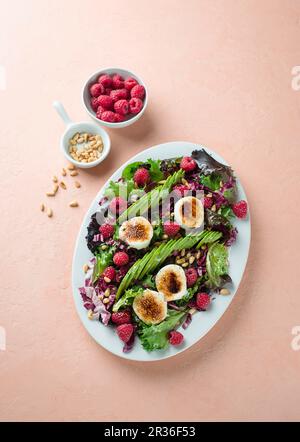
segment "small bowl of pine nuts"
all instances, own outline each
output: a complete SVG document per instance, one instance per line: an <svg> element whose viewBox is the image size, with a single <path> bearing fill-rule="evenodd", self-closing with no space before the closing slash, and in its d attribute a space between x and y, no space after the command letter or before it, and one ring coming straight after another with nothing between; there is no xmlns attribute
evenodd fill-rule
<svg viewBox="0 0 300 442"><path fill-rule="evenodd" d="M87 122L83 122L75 123L71 121L64 108L60 102L55 101L53 105L67 126L65 131L61 138L61 148L64 155L69 162L80 168L90 168L99 165L109 154L111 145L109 136L103 128L93 123Z"/></svg>

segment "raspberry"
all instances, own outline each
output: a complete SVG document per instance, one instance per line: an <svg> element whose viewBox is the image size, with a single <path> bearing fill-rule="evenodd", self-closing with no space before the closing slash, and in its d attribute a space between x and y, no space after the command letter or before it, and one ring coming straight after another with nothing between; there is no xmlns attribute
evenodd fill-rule
<svg viewBox="0 0 300 442"><path fill-rule="evenodd" d="M110 266L108 267L103 271L102 276L109 279L110 281L110 282L114 280L116 273L115 269L113 268L115 267Z"/></svg>
<svg viewBox="0 0 300 442"><path fill-rule="evenodd" d="M131 323L131 315L129 311L128 310L124 310L124 311L113 313L112 314L111 318L112 322L118 325Z"/></svg>
<svg viewBox="0 0 300 442"><path fill-rule="evenodd" d="M141 99L137 98L131 98L129 102L130 112L133 114L138 114L140 112L143 107L143 103Z"/></svg>
<svg viewBox="0 0 300 442"><path fill-rule="evenodd" d="M114 264L118 266L119 267L126 265L129 261L129 257L127 253L125 252L118 252L114 254L113 260Z"/></svg>
<svg viewBox="0 0 300 442"><path fill-rule="evenodd" d="M142 167L143 168L138 168L134 174L134 182L139 186L143 186L147 184L147 181L148 183L150 179L150 175L148 170Z"/></svg>
<svg viewBox="0 0 300 442"><path fill-rule="evenodd" d="M164 232L166 234L171 237L175 236L179 231L180 229L180 225L174 222L170 221L166 221L163 226Z"/></svg>
<svg viewBox="0 0 300 442"><path fill-rule="evenodd" d="M122 99L127 99L128 97L128 91L124 88L120 89L113 90L111 91L110 96L112 98L113 102L115 102Z"/></svg>
<svg viewBox="0 0 300 442"><path fill-rule="evenodd" d="M143 99L145 95L145 88L141 85L138 84L132 88L131 91L131 96L132 98L136 98Z"/></svg>
<svg viewBox="0 0 300 442"><path fill-rule="evenodd" d="M126 118L122 115L118 113L115 114L115 118L114 122L123 122L125 119Z"/></svg>
<svg viewBox="0 0 300 442"><path fill-rule="evenodd" d="M169 334L169 343L172 345L179 345L183 342L184 338L184 337L180 332L176 331L171 331Z"/></svg>
<svg viewBox="0 0 300 442"><path fill-rule="evenodd" d="M128 101L124 99L120 100L118 100L118 101L114 103L114 108L116 113L118 114L125 115L129 112L129 108Z"/></svg>
<svg viewBox="0 0 300 442"><path fill-rule="evenodd" d="M118 325L116 330L119 337L123 342L127 343L130 339L133 333L134 329L132 324L120 324L122 325Z"/></svg>
<svg viewBox="0 0 300 442"><path fill-rule="evenodd" d="M242 219L246 217L247 215L247 211L248 207L247 206L247 202L243 200L242 200L238 202L234 204L233 203L232 209L234 213L237 217Z"/></svg>
<svg viewBox="0 0 300 442"><path fill-rule="evenodd" d="M99 83L105 87L106 88L111 87L112 85L112 78L108 75L106 74L102 74L98 79L98 83Z"/></svg>
<svg viewBox="0 0 300 442"><path fill-rule="evenodd" d="M90 93L92 97L97 97L102 94L104 93L104 88L102 84L96 83L90 87Z"/></svg>
<svg viewBox="0 0 300 442"><path fill-rule="evenodd" d="M104 106L100 106L98 105L96 113L96 117L99 119L101 119L101 116L103 112L106 112L105 108L102 107Z"/></svg>
<svg viewBox="0 0 300 442"><path fill-rule="evenodd" d="M119 89L124 88L124 81L123 77L118 74L114 74L112 78L112 85L114 89Z"/></svg>
<svg viewBox="0 0 300 442"><path fill-rule="evenodd" d="M187 283L187 287L189 288L193 286L196 282L198 278L198 274L196 269L192 267L193 268L186 269L185 272Z"/></svg>
<svg viewBox="0 0 300 442"><path fill-rule="evenodd" d="M184 194L190 190L188 186L180 184L181 185L177 185L173 187L174 192L178 195L178 197L184 196Z"/></svg>
<svg viewBox="0 0 300 442"><path fill-rule="evenodd" d="M113 89L111 88L105 88L105 90L104 94L109 96L111 92Z"/></svg>
<svg viewBox="0 0 300 442"><path fill-rule="evenodd" d="M196 299L196 304L198 309L202 310L206 310L210 304L210 297L207 293L203 292L202 293L198 293Z"/></svg>
<svg viewBox="0 0 300 442"><path fill-rule="evenodd" d="M103 113L102 111L101 117L100 119L107 122L111 122L111 123L115 122L115 113L111 111L104 111Z"/></svg>
<svg viewBox="0 0 300 442"><path fill-rule="evenodd" d="M94 98L91 98L90 102L92 109L96 112L99 105L98 101L96 97L92 97Z"/></svg>
<svg viewBox="0 0 300 442"><path fill-rule="evenodd" d="M192 171L196 168L197 164L196 164L195 160L190 157L183 157L180 163L180 168L187 172L191 172Z"/></svg>
<svg viewBox="0 0 300 442"><path fill-rule="evenodd" d="M110 203L109 207L111 212L115 214L117 214L121 213L127 208L127 204L125 200L123 198L119 197L114 197Z"/></svg>
<svg viewBox="0 0 300 442"><path fill-rule="evenodd" d="M132 88L138 84L136 80L132 77L128 77L125 81L124 84L125 88L130 91Z"/></svg>
<svg viewBox="0 0 300 442"><path fill-rule="evenodd" d="M100 105L106 109L109 110L113 108L113 101L111 97L106 95L101 95L98 97L98 101L99 105Z"/></svg>
<svg viewBox="0 0 300 442"><path fill-rule="evenodd" d="M204 208L209 209L212 207L213 203L213 199L210 197L204 197Z"/></svg>
<svg viewBox="0 0 300 442"><path fill-rule="evenodd" d="M106 223L99 227L99 232L102 234L104 239L108 239L109 238L113 235L114 231L114 227L110 224Z"/></svg>

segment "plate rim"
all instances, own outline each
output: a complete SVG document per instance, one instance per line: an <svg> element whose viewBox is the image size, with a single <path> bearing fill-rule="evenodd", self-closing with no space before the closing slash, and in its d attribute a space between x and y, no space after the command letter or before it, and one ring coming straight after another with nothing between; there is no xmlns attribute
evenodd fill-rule
<svg viewBox="0 0 300 442"><path fill-rule="evenodd" d="M71 279L73 299L78 316L84 328L97 344L110 353L123 359L139 362L153 362L168 359L178 355L189 349L206 336L215 326L221 319L229 307L232 303L238 292L239 287L243 279L248 260L251 243L251 219L249 203L245 190L234 168L235 175L237 179L239 189L243 193L248 205L248 212L247 219L242 222L247 223L249 232L247 252L246 252L240 279L238 283L235 287L234 293L230 295L230 299L228 304L220 316L213 320L212 325L200 336L192 343L182 348L176 348L176 352L169 354L164 354L162 350L161 356L153 357L146 359L130 357L130 353L121 352L107 346L98 340L84 323L77 301L78 293L78 288L75 284L75 263L83 228L86 228L86 224L90 217L90 212L94 211L93 207L96 201L99 201L105 189L112 179L112 176L120 174L127 165L134 161L138 161L137 157L150 151L152 152L163 147L181 143L184 147L188 147L196 149L205 149L211 155L221 161L226 165L228 165L227 161L216 151L200 143L193 143L189 141L169 141L151 146L138 152L131 157L112 173L99 190L86 211L81 223L77 234L73 253ZM143 350L146 355L152 355L153 353Z"/></svg>

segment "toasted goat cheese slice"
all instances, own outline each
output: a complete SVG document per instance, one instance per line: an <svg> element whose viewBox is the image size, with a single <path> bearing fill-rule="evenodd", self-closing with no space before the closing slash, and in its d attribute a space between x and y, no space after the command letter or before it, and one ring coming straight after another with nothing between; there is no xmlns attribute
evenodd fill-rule
<svg viewBox="0 0 300 442"><path fill-rule="evenodd" d="M125 242L131 247L137 249L142 249L147 247L150 243L153 236L153 229L151 224L145 217L139 216L131 219L127 221L123 222L119 230L119 236L121 240Z"/></svg>
<svg viewBox="0 0 300 442"><path fill-rule="evenodd" d="M165 266L157 273L155 281L156 283L156 287L159 293L163 294L166 301L172 301L180 299L186 294L187 288L186 277L183 268L179 266L174 264L170 264Z"/></svg>
<svg viewBox="0 0 300 442"><path fill-rule="evenodd" d="M133 303L133 309L137 316L146 324L157 324L161 322L166 318L167 314L167 303L164 299L163 295L157 292L152 290L146 289L144 292L136 296Z"/></svg>
<svg viewBox="0 0 300 442"><path fill-rule="evenodd" d="M174 209L174 216L177 223L181 226L185 228L199 228L203 224L204 218L204 209L201 200L195 197L191 196L187 196L182 198L176 202Z"/></svg>

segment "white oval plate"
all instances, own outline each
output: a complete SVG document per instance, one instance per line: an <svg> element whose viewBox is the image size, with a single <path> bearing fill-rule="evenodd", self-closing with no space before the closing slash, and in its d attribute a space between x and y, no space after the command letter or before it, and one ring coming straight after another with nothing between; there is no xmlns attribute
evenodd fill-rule
<svg viewBox="0 0 300 442"><path fill-rule="evenodd" d="M192 322L184 332L184 343L179 347L170 346L165 350L148 352L143 349L138 338L136 338L134 347L128 354L122 351L123 345L115 333L114 327L106 326L96 320L89 320L78 290L84 283L83 265L93 256L87 247L85 237L87 233L87 227L90 221L91 215L99 209L98 203L102 196L104 189L111 180L115 181L120 178L123 168L128 164L134 161L144 161L149 158L158 159L164 159L187 155L191 155L192 150L203 148L220 162L227 164L222 157L204 146L188 142L169 142L149 148L135 155L114 173L99 192L87 212L78 235L73 258L72 281L74 299L77 311L84 326L91 336L103 347L116 355L127 359L139 361L153 361L171 357L185 350L201 339L214 326L224 313L232 301L236 293L244 272L247 261L251 235L250 216L245 220L236 220L235 225L239 232L237 240L230 249L230 273L233 283L231 294L227 296L217 295L210 309L204 312L194 313ZM239 198L246 200L246 195L241 184L237 179Z"/></svg>

